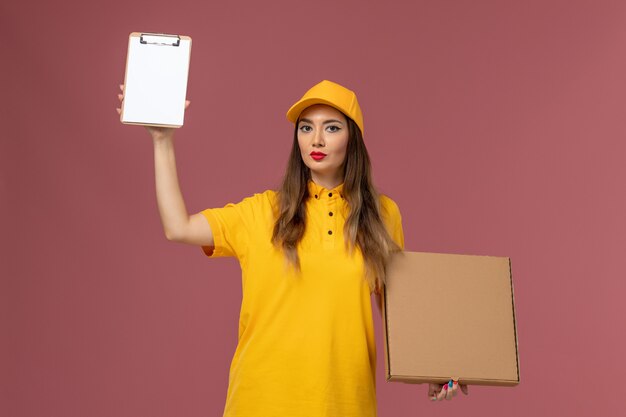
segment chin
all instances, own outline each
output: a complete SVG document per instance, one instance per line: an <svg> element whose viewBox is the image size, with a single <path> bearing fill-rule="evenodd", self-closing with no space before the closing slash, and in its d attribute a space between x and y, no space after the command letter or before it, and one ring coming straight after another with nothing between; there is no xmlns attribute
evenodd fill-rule
<svg viewBox="0 0 626 417"><path fill-rule="evenodd" d="M325 167L325 169L316 169L309 167L311 172L314 173L321 175L325 175L336 171L336 168L334 167Z"/></svg>

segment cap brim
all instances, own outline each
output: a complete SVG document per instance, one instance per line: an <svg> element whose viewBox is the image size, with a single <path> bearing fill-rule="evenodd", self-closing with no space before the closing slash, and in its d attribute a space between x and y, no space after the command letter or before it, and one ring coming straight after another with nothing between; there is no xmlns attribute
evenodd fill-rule
<svg viewBox="0 0 626 417"><path fill-rule="evenodd" d="M288 110L286 115L287 119L295 124L301 112L306 108L311 106L315 104L325 104L330 106L340 111L345 115L347 112L340 108L333 103L327 100L320 98L311 97L297 102Z"/></svg>

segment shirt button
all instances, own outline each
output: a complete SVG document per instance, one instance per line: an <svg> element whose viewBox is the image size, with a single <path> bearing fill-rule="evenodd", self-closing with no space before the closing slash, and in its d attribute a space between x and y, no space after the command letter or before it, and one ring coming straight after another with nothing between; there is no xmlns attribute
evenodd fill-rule
<svg viewBox="0 0 626 417"><path fill-rule="evenodd" d="M328 233L330 235L332 235L332 230L329 230Z"/></svg>
<svg viewBox="0 0 626 417"><path fill-rule="evenodd" d="M333 211L329 212L329 216L333 216L333 212L331 212Z"/></svg>
<svg viewBox="0 0 626 417"><path fill-rule="evenodd" d="M316 193L315 196L316 200L318 197L318 195Z"/></svg>
<svg viewBox="0 0 626 417"><path fill-rule="evenodd" d="M328 196L331 197L332 197L332 193L329 193Z"/></svg>

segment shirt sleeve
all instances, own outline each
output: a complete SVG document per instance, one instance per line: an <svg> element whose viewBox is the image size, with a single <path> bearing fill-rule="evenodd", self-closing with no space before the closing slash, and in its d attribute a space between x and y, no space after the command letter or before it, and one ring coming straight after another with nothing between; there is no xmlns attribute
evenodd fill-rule
<svg viewBox="0 0 626 417"><path fill-rule="evenodd" d="M398 205L390 198L384 195L382 201L383 217L391 237L404 251L404 236L402 224L402 217Z"/></svg>
<svg viewBox="0 0 626 417"><path fill-rule="evenodd" d="M401 215L398 209L398 215L396 223L394 228L393 231L392 237L395 242L400 246L403 251L404 249L404 238Z"/></svg>
<svg viewBox="0 0 626 417"><path fill-rule="evenodd" d="M201 212L207 220L211 228L214 242L214 246L202 246L201 248L205 255L210 258L225 257L234 257L241 259L245 254L250 246L250 242L256 215L262 211L260 206L261 202L261 194L256 194L253 196L247 197L237 203L229 203L220 208L209 208L202 211Z"/></svg>

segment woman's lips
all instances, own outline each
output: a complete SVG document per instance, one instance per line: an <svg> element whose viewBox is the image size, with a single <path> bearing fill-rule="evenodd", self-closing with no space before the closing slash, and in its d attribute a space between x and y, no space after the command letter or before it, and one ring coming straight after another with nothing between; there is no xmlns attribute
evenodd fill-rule
<svg viewBox="0 0 626 417"><path fill-rule="evenodd" d="M311 155L311 157L317 161L321 160L327 155L322 153L317 152L313 152L309 155Z"/></svg>

